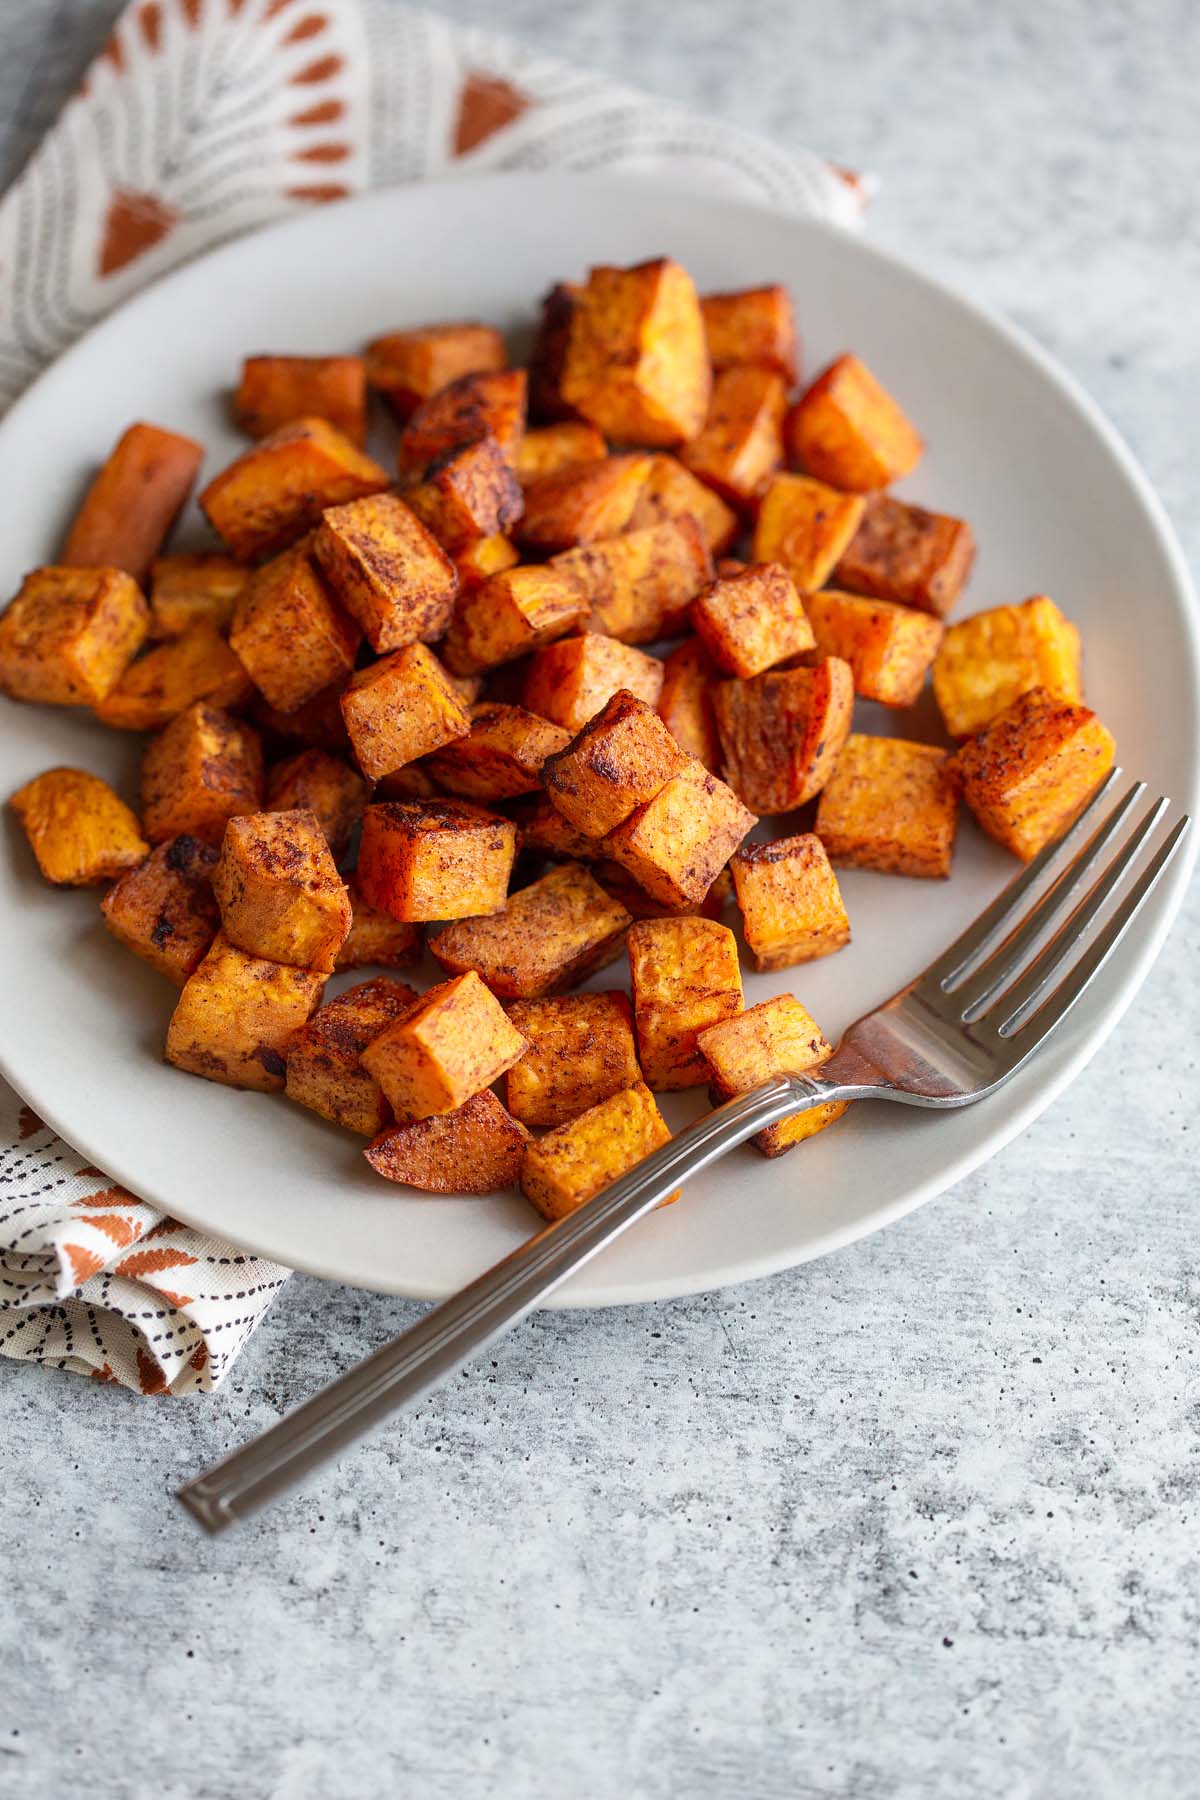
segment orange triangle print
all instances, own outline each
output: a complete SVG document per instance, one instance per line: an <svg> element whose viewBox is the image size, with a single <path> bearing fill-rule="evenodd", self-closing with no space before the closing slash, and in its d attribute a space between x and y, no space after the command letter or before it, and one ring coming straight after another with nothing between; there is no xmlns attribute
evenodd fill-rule
<svg viewBox="0 0 1200 1800"><path fill-rule="evenodd" d="M68 1261L76 1286L81 1288L89 1278L104 1267L104 1258L97 1253L78 1245L67 1243L64 1247L64 1253Z"/></svg>
<svg viewBox="0 0 1200 1800"><path fill-rule="evenodd" d="M98 273L105 278L123 268L160 242L179 221L180 215L154 194L115 190L106 213L98 261Z"/></svg>
<svg viewBox="0 0 1200 1800"><path fill-rule="evenodd" d="M476 148L524 114L532 104L530 97L504 79L477 70L467 74L460 93L453 149L454 155L461 156Z"/></svg>

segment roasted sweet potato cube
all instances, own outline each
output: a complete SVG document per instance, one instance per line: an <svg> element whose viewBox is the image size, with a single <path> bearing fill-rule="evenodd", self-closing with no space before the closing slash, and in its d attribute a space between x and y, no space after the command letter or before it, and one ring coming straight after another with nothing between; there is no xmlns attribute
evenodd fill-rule
<svg viewBox="0 0 1200 1800"><path fill-rule="evenodd" d="M783 460L782 427L787 401L784 381L768 369L749 365L729 367L716 376L707 418L702 430L680 452L681 461L688 469L732 505L743 511L752 511Z"/></svg>
<svg viewBox="0 0 1200 1800"><path fill-rule="evenodd" d="M413 1010L373 1039L361 1056L366 1069L378 1080L399 1121L449 1113L494 1082L526 1052L527 1040L508 1018L498 1001L474 972L468 971L429 989Z"/></svg>
<svg viewBox="0 0 1200 1800"><path fill-rule="evenodd" d="M510 896L503 910L493 916L464 919L436 934L428 943L434 957L449 973L475 970L494 993L504 999L535 999L564 991L619 957L630 918L624 907L610 898L581 865L566 864Z"/></svg>
<svg viewBox="0 0 1200 1800"><path fill-rule="evenodd" d="M719 767L721 751L710 699L717 671L700 637L691 637L667 655L663 663L663 683L657 710L682 750L715 772Z"/></svg>
<svg viewBox="0 0 1200 1800"><path fill-rule="evenodd" d="M338 971L372 966L392 968L413 965L420 961L422 949L421 927L410 922L397 920L373 907L364 899L359 889L356 876L351 876L347 883L352 909L351 931L339 950L335 966Z"/></svg>
<svg viewBox="0 0 1200 1800"><path fill-rule="evenodd" d="M445 792L480 802L494 802L536 792L542 787L542 769L547 757L564 749L570 741L568 732L519 707L486 702L473 710L469 733L436 753L428 762L429 773Z"/></svg>
<svg viewBox="0 0 1200 1800"><path fill-rule="evenodd" d="M625 529L632 532L666 521L690 517L694 520L711 555L720 556L734 541L740 532L737 514L715 493L670 454L660 453L652 456L650 469Z"/></svg>
<svg viewBox="0 0 1200 1800"><path fill-rule="evenodd" d="M626 269L604 266L593 267L570 315L561 381L561 398L613 442L666 448L694 437L703 425L711 389L711 371L698 299L690 275L671 259L658 259Z"/></svg>
<svg viewBox="0 0 1200 1800"><path fill-rule="evenodd" d="M604 837L687 766L687 759L656 712L628 690L619 690L565 747L547 760L542 776L551 801L580 832L593 839Z"/></svg>
<svg viewBox="0 0 1200 1800"><path fill-rule="evenodd" d="M514 465L524 431L526 406L526 375L524 369L469 373L447 384L418 406L402 431L397 451L400 477L419 476L430 464L455 449L490 434L509 463Z"/></svg>
<svg viewBox="0 0 1200 1800"><path fill-rule="evenodd" d="M850 924L835 875L821 840L814 833L803 833L769 842L744 844L730 863L745 939L758 971L765 972L824 957L844 947L850 940Z"/></svg>
<svg viewBox="0 0 1200 1800"><path fill-rule="evenodd" d="M210 879L217 856L215 848L195 837L184 834L156 847L142 864L121 876L100 902L105 925L116 939L180 987L193 972L211 946L219 926L219 915Z"/></svg>
<svg viewBox="0 0 1200 1800"><path fill-rule="evenodd" d="M331 751L344 751L350 746L339 702L346 682L340 680L332 684L300 707L288 712L272 707L261 694L255 694L248 709L249 715L273 751L298 745L321 748Z"/></svg>
<svg viewBox="0 0 1200 1800"><path fill-rule="evenodd" d="M1016 606L1002 606L979 613L947 628L933 667L933 689L948 733L957 739L973 736L1026 692L1040 687L1074 704L1082 701L1080 633L1047 596L1037 595Z"/></svg>
<svg viewBox="0 0 1200 1800"><path fill-rule="evenodd" d="M363 1152L371 1166L387 1179L427 1192L475 1194L490 1193L516 1185L529 1132L509 1114L491 1090L486 1088L450 1112L389 1127Z"/></svg>
<svg viewBox="0 0 1200 1800"><path fill-rule="evenodd" d="M149 599L150 611L149 635L155 639L174 639L198 622L223 631L231 624L237 599L251 571L223 554L211 552L194 552L157 557L151 566Z"/></svg>
<svg viewBox="0 0 1200 1800"><path fill-rule="evenodd" d="M758 288L704 295L700 301L710 359L715 372L739 365L755 365L773 371L790 387L797 378L797 337L790 294L783 286L775 284Z"/></svg>
<svg viewBox="0 0 1200 1800"><path fill-rule="evenodd" d="M493 327L471 322L424 326L387 334L371 342L366 353L366 372L369 385L380 392L402 420L430 397L465 375L503 371L508 361L503 336Z"/></svg>
<svg viewBox="0 0 1200 1800"><path fill-rule="evenodd" d="M552 566L570 573L589 600L591 609L587 624L589 630L632 644L645 644L679 633L686 625L688 605L712 577L712 561L699 527L692 517L682 517L569 551L553 559Z"/></svg>
<svg viewBox="0 0 1200 1800"><path fill-rule="evenodd" d="M594 463L608 455L604 437L591 425L579 420L565 420L525 432L517 454L516 473L523 488L538 479L580 464Z"/></svg>
<svg viewBox="0 0 1200 1800"><path fill-rule="evenodd" d="M540 854L553 860L587 860L595 855L597 846L594 840L586 836L569 823L543 792L535 797L523 798L509 808L517 828L520 847Z"/></svg>
<svg viewBox="0 0 1200 1800"><path fill-rule="evenodd" d="M523 546L538 552L557 552L619 535L628 525L652 466L650 457L634 453L569 466L531 480L524 492L524 512L515 534Z"/></svg>
<svg viewBox="0 0 1200 1800"><path fill-rule="evenodd" d="M0 617L0 687L15 699L63 705L99 704L116 686L146 637L149 616L144 598L134 579L117 568L42 567L27 574L19 592Z"/></svg>
<svg viewBox="0 0 1200 1800"><path fill-rule="evenodd" d="M736 1017L710 1027L701 1035L700 1046L712 1073L712 1098L718 1103L748 1091L776 1075L805 1074L820 1067L832 1054L832 1048L804 1007L791 994L783 994L752 1007ZM750 1140L766 1157L777 1157L836 1121L846 1111L847 1102L829 1102L765 1128Z"/></svg>
<svg viewBox="0 0 1200 1800"><path fill-rule="evenodd" d="M726 926L702 917L643 919L631 925L627 938L638 1054L647 1086L662 1091L702 1085L709 1079L708 1067L697 1045L698 1032L741 1011L744 1002L736 939Z"/></svg>
<svg viewBox="0 0 1200 1800"><path fill-rule="evenodd" d="M630 1002L623 992L607 991L511 1002L508 1016L531 1044L526 1053L506 1074L506 1095L509 1111L527 1127L552 1129L641 1079L635 1046Z"/></svg>
<svg viewBox="0 0 1200 1800"><path fill-rule="evenodd" d="M657 793L603 839L603 852L624 867L649 895L667 906L679 907L702 902L722 869L757 820L728 786L697 763L689 760Z"/></svg>
<svg viewBox="0 0 1200 1800"><path fill-rule="evenodd" d="M295 1031L304 1025L318 1004L327 978L324 972L277 963L250 955L219 934L183 988L168 1028L165 1051L166 1061L188 1072L231 1086L267 1092L283 1090L286 1071L286 1053Z"/></svg>
<svg viewBox="0 0 1200 1800"><path fill-rule="evenodd" d="M905 606L827 589L806 595L805 608L820 656L841 658L849 665L856 694L892 707L907 707L916 704L924 687L925 677L942 642L943 628L938 619Z"/></svg>
<svg viewBox="0 0 1200 1800"><path fill-rule="evenodd" d="M759 563L735 575L717 578L698 595L691 608L691 620L712 658L722 670L746 679L814 647L814 637L803 603L790 575L777 563Z"/></svg>
<svg viewBox="0 0 1200 1800"><path fill-rule="evenodd" d="M23 827L43 878L56 885L89 886L117 877L141 864L149 851L134 814L106 783L85 771L60 766L44 772L20 787L8 802Z"/></svg>
<svg viewBox="0 0 1200 1800"><path fill-rule="evenodd" d="M122 569L140 583L161 548L186 501L203 458L203 446L188 438L147 423L134 423L122 435L92 483L68 533L60 560L63 565L91 568L110 566Z"/></svg>
<svg viewBox="0 0 1200 1800"><path fill-rule="evenodd" d="M249 436L259 440L299 417L320 417L334 426L360 448L366 436L366 385L364 360L357 356L267 355L253 355L244 360L239 383L232 400L235 422Z"/></svg>
<svg viewBox="0 0 1200 1800"><path fill-rule="evenodd" d="M815 829L833 863L910 876L943 880L949 876L957 824L958 797L947 751L901 739L850 734L819 800Z"/></svg>
<svg viewBox="0 0 1200 1800"><path fill-rule="evenodd" d="M670 1132L649 1089L639 1082L604 1100L526 1147L521 1173L521 1188L537 1211L550 1221L563 1218L670 1140ZM680 1190L675 1190L662 1205L678 1199Z"/></svg>
<svg viewBox="0 0 1200 1800"><path fill-rule="evenodd" d="M336 868L317 816L309 810L235 816L227 825L212 878L225 938L250 954L281 963L330 972L351 925L351 907L346 887Z"/></svg>
<svg viewBox="0 0 1200 1800"><path fill-rule="evenodd" d="M263 802L263 754L256 729L220 709L199 701L183 711L148 742L141 761L140 798L143 832L153 844L185 834L219 845L229 818L261 811Z"/></svg>
<svg viewBox="0 0 1200 1800"><path fill-rule="evenodd" d="M804 471L836 488L859 493L882 488L910 473L920 459L924 443L897 403L857 357L842 354L816 380L788 412L783 433L789 457Z"/></svg>
<svg viewBox="0 0 1200 1800"><path fill-rule="evenodd" d="M956 753L953 766L967 804L984 830L1026 862L1067 827L1114 763L1115 740L1091 709L1038 688L1024 694Z"/></svg>
<svg viewBox="0 0 1200 1800"><path fill-rule="evenodd" d="M529 565L503 571L461 597L442 649L448 667L458 674L472 674L514 660L540 645L546 644L578 625L588 612L588 602L571 575L549 566Z"/></svg>
<svg viewBox="0 0 1200 1800"><path fill-rule="evenodd" d="M373 649L380 653L440 637L450 620L458 585L456 567L437 541L398 495L377 494L326 510L312 541L313 556L342 606L358 621Z"/></svg>
<svg viewBox="0 0 1200 1800"><path fill-rule="evenodd" d="M518 550L508 537L502 534L493 534L462 549L454 558L461 593L466 593L480 586L491 577L517 565L520 559Z"/></svg>
<svg viewBox="0 0 1200 1800"><path fill-rule="evenodd" d="M531 660L524 690L525 706L569 730L577 731L596 715L618 690L626 689L651 706L656 706L663 686L663 666L656 658L614 639L594 633L588 633L539 649Z"/></svg>
<svg viewBox="0 0 1200 1800"><path fill-rule="evenodd" d="M516 829L512 822L464 802L440 800L383 802L369 806L364 815L357 869L357 885L368 904L397 919L416 921L469 918L498 911L504 906L516 847Z"/></svg>
<svg viewBox="0 0 1200 1800"><path fill-rule="evenodd" d="M359 1061L364 1050L387 1027L410 1014L419 1003L419 996L408 984L378 976L354 986L320 1008L293 1036L286 1050L286 1092L289 1098L348 1130L372 1138L391 1122L391 1109L375 1076Z"/></svg>
<svg viewBox="0 0 1200 1800"><path fill-rule="evenodd" d="M697 916L720 920L733 893L732 880L727 867L721 871L700 901L669 905L649 895L623 866L607 857L590 861L590 870L598 884L613 898L619 901L635 920L673 918Z"/></svg>
<svg viewBox="0 0 1200 1800"><path fill-rule="evenodd" d="M783 565L799 589L805 592L822 587L859 528L865 505L862 495L842 493L810 477L782 472L774 477L762 501L754 531L753 554L756 560Z"/></svg>
<svg viewBox="0 0 1200 1800"><path fill-rule="evenodd" d="M354 753L364 773L373 780L385 775L469 732L470 712L434 653L423 644L412 644L357 672L343 692L341 703Z"/></svg>
<svg viewBox="0 0 1200 1800"><path fill-rule="evenodd" d="M368 798L368 786L361 776L340 758L316 748L301 751L271 768L267 786L266 810L280 813L306 808L317 817L335 860L344 854L354 830L360 821Z"/></svg>
<svg viewBox="0 0 1200 1800"><path fill-rule="evenodd" d="M313 559L311 538L279 554L252 573L237 598L230 634L230 647L268 703L286 713L297 709L352 672L361 638L360 626L338 605Z"/></svg>
<svg viewBox="0 0 1200 1800"><path fill-rule="evenodd" d="M246 706L255 692L249 675L231 647L210 624L196 624L178 638L156 645L129 666L122 678L95 707L96 718L117 729L155 731L198 700L229 710Z"/></svg>
<svg viewBox="0 0 1200 1800"><path fill-rule="evenodd" d="M212 526L235 557L249 562L287 547L317 524L323 510L384 491L390 484L386 472L343 433L320 417L293 419L253 445L209 483L198 499Z"/></svg>
<svg viewBox="0 0 1200 1800"><path fill-rule="evenodd" d="M724 777L742 800L758 814L784 813L804 804L824 787L849 732L853 710L853 682L848 664L831 656L810 669L770 671L752 679L718 682L711 693L722 748Z"/></svg>
<svg viewBox="0 0 1200 1800"><path fill-rule="evenodd" d="M456 558L471 544L507 531L521 517L524 501L514 470L493 437L486 436L452 450L429 466L419 484L405 490L404 501L450 555Z"/></svg>
<svg viewBox="0 0 1200 1800"><path fill-rule="evenodd" d="M558 283L543 298L529 358L529 413L531 418L543 421L569 420L579 418L575 410L563 400L561 384L572 317L582 291L577 284Z"/></svg>
<svg viewBox="0 0 1200 1800"><path fill-rule="evenodd" d="M911 606L943 619L949 615L970 572L976 551L972 527L963 520L904 503L886 492L869 494L861 523L833 572L834 583L846 590Z"/></svg>

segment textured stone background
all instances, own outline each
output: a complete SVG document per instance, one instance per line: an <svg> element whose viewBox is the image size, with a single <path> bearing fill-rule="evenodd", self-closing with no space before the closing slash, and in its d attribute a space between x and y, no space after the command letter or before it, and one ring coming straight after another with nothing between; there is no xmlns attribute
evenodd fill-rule
<svg viewBox="0 0 1200 1800"><path fill-rule="evenodd" d="M342 1800L377 1794L689 1798L1176 1795L1196 1791L1200 1610L1196 1024L1200 912L1195 899L1121 1033L1045 1119L972 1180L876 1239L763 1285L657 1308L541 1317L420 1413L352 1457L317 1490L223 1543L204 1543L167 1498L176 1482L301 1398L291 1360L332 1376L415 1315L407 1305L297 1278L220 1396L207 1403L152 1403L26 1367L1 1366L0 1794L42 1796L75 1784L96 1796ZM971 0L645 5L643 0L457 0L445 8L885 176L871 232L1021 321L1095 393L1149 468L1194 558L1200 546L1196 79L1200 17L1190 0ZM0 172L11 174L106 31L107 0L9 0L0 7Z"/></svg>

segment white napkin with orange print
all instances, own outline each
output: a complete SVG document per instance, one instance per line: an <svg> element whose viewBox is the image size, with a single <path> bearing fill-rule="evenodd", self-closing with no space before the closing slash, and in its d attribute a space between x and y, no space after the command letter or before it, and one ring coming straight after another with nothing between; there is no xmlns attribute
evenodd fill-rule
<svg viewBox="0 0 1200 1800"><path fill-rule="evenodd" d="M383 0L133 0L57 123L0 205L0 412L66 346L137 288L223 239L307 207L384 185L484 171L562 169L649 176L853 227L861 219L865 185L809 151L792 151L474 29ZM80 1159L0 1082L0 1350L153 1393L207 1391L218 1384L290 1272L163 1217Z"/></svg>

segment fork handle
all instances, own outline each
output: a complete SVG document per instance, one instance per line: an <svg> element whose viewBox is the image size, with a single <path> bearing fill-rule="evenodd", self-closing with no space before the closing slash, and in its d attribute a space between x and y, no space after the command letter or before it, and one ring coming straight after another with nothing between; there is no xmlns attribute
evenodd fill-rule
<svg viewBox="0 0 1200 1800"><path fill-rule="evenodd" d="M419 1321L256 1438L178 1490L177 1499L214 1535L295 1485L302 1477L445 1379L515 1325L570 1276L658 1204L682 1179L696 1174L763 1127L835 1097L841 1090L817 1076L777 1077L711 1111L570 1214L539 1232L455 1295L432 1308Z"/></svg>

